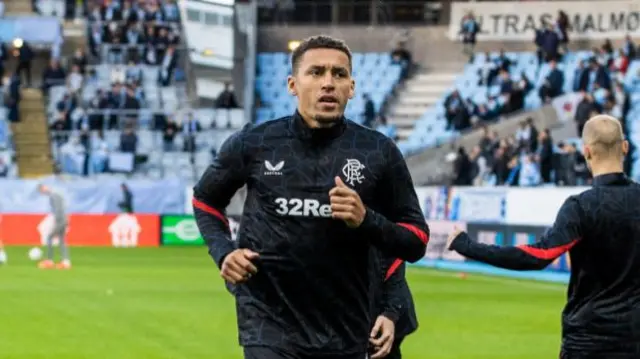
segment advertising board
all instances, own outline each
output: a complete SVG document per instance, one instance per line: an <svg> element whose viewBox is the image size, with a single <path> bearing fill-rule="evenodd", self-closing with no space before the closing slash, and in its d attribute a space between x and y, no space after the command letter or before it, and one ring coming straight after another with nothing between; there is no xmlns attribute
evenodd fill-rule
<svg viewBox="0 0 640 359"><path fill-rule="evenodd" d="M596 39L622 39L628 34L636 34L640 29L640 2L633 0L613 0L611 1L516 1L456 2L452 4L449 29L449 38L453 40L460 39L459 33L463 17L469 12L472 12L481 26L481 31L477 36L478 41L530 41L534 39L535 29L541 25L543 21L553 23L559 11L564 11L568 16L570 24L569 38L573 40Z"/></svg>
<svg viewBox="0 0 640 359"><path fill-rule="evenodd" d="M66 237L67 244L71 246L99 246L122 247L154 247L159 246L159 216L143 214L110 214L102 215L80 214L71 214L69 218ZM0 229L3 240L7 245L25 245L36 246L46 244L47 237L53 228L54 222L53 216L41 214L4 214L0 223Z"/></svg>

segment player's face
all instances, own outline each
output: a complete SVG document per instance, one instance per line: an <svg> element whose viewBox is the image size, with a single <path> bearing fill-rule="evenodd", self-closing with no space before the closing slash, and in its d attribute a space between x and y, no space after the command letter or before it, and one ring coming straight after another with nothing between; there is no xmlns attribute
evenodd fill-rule
<svg viewBox="0 0 640 359"><path fill-rule="evenodd" d="M349 57L341 51L333 49L313 49L307 51L300 59L296 73L289 77L288 81L289 91L298 98L298 109L305 119L313 121L316 126L324 126L334 123L342 117L348 101L354 94L355 83L351 76Z"/></svg>

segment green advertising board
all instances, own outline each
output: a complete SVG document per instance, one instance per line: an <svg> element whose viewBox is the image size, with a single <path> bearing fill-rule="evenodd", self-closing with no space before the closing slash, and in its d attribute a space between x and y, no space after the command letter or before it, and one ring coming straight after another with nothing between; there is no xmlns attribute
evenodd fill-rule
<svg viewBox="0 0 640 359"><path fill-rule="evenodd" d="M162 216L161 224L162 240L162 245L204 245L204 241L201 236L194 217L190 215L169 215L165 216Z"/></svg>

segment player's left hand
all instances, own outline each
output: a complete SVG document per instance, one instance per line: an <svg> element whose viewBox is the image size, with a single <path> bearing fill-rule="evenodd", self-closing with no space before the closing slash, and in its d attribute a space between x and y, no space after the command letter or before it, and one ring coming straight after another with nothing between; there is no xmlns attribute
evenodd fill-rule
<svg viewBox="0 0 640 359"><path fill-rule="evenodd" d="M446 249L451 250L451 248L450 248L453 241L458 235L464 232L456 226L454 226L454 230L449 235L447 241Z"/></svg>
<svg viewBox="0 0 640 359"><path fill-rule="evenodd" d="M336 176L335 179L335 187L330 190L329 194L332 213L332 218L343 220L349 228L358 228L364 220L366 213L366 209L358 193L345 184L340 177Z"/></svg>
<svg viewBox="0 0 640 359"><path fill-rule="evenodd" d="M377 318L370 335L370 342L374 347L376 351L371 357L371 359L384 358L390 353L394 341L395 331L395 324L391 320L381 314Z"/></svg>

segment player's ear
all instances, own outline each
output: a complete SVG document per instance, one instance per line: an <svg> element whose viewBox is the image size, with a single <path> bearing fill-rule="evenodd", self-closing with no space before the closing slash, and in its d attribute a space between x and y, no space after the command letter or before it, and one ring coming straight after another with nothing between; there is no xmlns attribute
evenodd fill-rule
<svg viewBox="0 0 640 359"><path fill-rule="evenodd" d="M623 155L627 155L629 151L629 144L627 140L623 140L622 145L622 151Z"/></svg>
<svg viewBox="0 0 640 359"><path fill-rule="evenodd" d="M354 97L355 91L355 81L352 77L351 80L349 95L349 99L352 99Z"/></svg>
<svg viewBox="0 0 640 359"><path fill-rule="evenodd" d="M583 145L583 152L582 150L585 160L591 160L592 156L591 150L590 149L587 145Z"/></svg>
<svg viewBox="0 0 640 359"><path fill-rule="evenodd" d="M297 96L297 91L295 82L295 78L291 75L289 75L287 79L287 85L288 91L291 95L296 96Z"/></svg>

